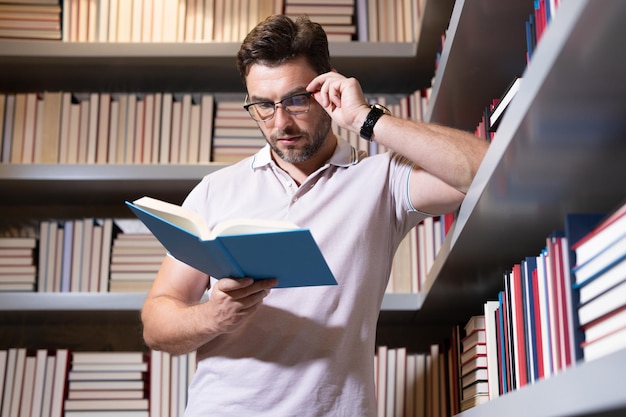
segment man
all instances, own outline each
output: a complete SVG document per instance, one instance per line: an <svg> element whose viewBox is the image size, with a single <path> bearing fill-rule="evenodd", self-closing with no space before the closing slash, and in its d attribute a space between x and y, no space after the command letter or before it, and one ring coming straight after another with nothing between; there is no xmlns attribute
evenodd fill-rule
<svg viewBox="0 0 626 417"><path fill-rule="evenodd" d="M373 361L377 320L395 251L403 237L425 217L455 210L463 199L487 147L486 142L467 132L396 118L377 108L371 110L357 80L331 71L326 35L320 26L303 17L294 22L284 16L272 16L261 23L245 38L236 60L248 93L246 108L258 124L269 145L252 157L206 176L189 195L184 204L202 215L210 227L227 218L246 217L289 220L312 232L339 284L335 286L273 289L277 280L229 279L214 280L168 255L164 261L143 308L144 337L149 347L177 354L197 350L198 368L191 385L186 416L248 417L253 416L338 416L370 417L376 414ZM332 121L392 150L388 153L366 157L331 132ZM207 301L200 300L208 286L211 290Z"/></svg>

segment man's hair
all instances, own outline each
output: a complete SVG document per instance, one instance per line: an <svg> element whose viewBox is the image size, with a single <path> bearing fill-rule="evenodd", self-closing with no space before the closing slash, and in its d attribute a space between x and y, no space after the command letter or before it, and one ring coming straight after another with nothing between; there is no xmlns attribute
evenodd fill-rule
<svg viewBox="0 0 626 417"><path fill-rule="evenodd" d="M250 31L244 40L237 55L237 67L245 86L247 75L251 66L257 64L268 66L277 66L298 57L304 57L318 75L330 71L331 67L327 36L321 25L311 21L307 16L300 16L294 21L283 15L274 15L267 18Z"/></svg>

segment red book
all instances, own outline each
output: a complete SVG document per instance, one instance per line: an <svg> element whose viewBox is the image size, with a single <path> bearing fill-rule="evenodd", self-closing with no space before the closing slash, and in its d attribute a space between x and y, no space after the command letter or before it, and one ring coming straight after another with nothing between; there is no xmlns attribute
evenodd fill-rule
<svg viewBox="0 0 626 417"><path fill-rule="evenodd" d="M525 330L523 290L522 273L520 264L514 264L511 276L512 280L511 292L512 300L514 327L515 336L517 352L515 356L515 364L518 374L519 385L517 388L522 387L528 383L527 355Z"/></svg>

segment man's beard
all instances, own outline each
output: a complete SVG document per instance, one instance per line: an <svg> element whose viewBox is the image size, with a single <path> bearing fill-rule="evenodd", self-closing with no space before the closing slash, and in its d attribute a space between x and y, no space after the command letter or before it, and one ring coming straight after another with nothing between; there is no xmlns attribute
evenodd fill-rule
<svg viewBox="0 0 626 417"><path fill-rule="evenodd" d="M268 140L264 133L266 140L272 149L280 158L286 162L294 164L304 162L317 153L322 146L332 126L332 119L325 111L320 117L318 121L318 128L314 131L313 135L308 131L305 130L293 131L289 129L283 131L277 132L276 137L295 135L301 136L312 139L304 148L298 149L291 149L289 146L286 150L282 150L277 147L275 138Z"/></svg>

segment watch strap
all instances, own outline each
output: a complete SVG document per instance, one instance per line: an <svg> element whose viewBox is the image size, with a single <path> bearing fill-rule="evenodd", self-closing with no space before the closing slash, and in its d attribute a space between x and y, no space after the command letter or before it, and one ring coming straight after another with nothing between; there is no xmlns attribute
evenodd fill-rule
<svg viewBox="0 0 626 417"><path fill-rule="evenodd" d="M368 141L372 140L374 126L380 117L385 114L391 114L389 110L385 107L379 104L371 104L370 107L370 111L367 116L360 130L360 136L364 139Z"/></svg>

